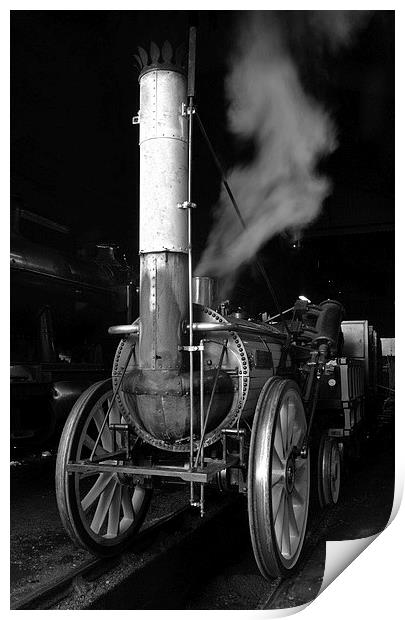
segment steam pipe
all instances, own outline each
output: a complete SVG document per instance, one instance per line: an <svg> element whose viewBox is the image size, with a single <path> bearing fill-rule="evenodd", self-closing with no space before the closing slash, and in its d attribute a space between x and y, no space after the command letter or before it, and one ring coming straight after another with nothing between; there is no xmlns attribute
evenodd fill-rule
<svg viewBox="0 0 405 620"><path fill-rule="evenodd" d="M266 335L270 335L281 339L285 339L286 335L280 332L276 332L265 327L261 328L260 326L253 326L237 323L221 323L195 322L192 325L192 332L201 332L236 331L242 333L252 334L261 336ZM187 325L186 329L189 330L191 326Z"/></svg>
<svg viewBox="0 0 405 620"><path fill-rule="evenodd" d="M188 206L187 213L188 235L188 264L189 322L190 326L189 333L189 354L190 378L190 472L193 468L193 428L194 406L193 401L194 391L192 378L194 370L193 363L193 292L192 259L192 207L194 206L191 201L192 197L192 150L193 128L194 101L195 87L195 64L196 42L196 31L195 27L191 27L189 31L188 72L187 90L188 102L188 167L187 190L187 198ZM194 500L194 492L193 481L190 484L190 503L193 504ZM203 391L201 385L200 390Z"/></svg>
<svg viewBox="0 0 405 620"><path fill-rule="evenodd" d="M268 318L267 321L268 322L272 321L278 317L280 317L285 314L286 314L291 311L294 310L295 306L295 305L291 307Z"/></svg>
<svg viewBox="0 0 405 620"><path fill-rule="evenodd" d="M204 423L204 341L202 338L200 341L200 436L201 434L199 450L201 453L201 467L203 467L204 461L203 433ZM198 463L198 459L196 459L196 466Z"/></svg>
<svg viewBox="0 0 405 620"><path fill-rule="evenodd" d="M192 218L191 203L192 181L191 173L192 159L192 136L193 114L193 96L189 96L188 103L188 112L189 116L188 121L188 190L187 195L188 205L188 276L189 308L189 324L191 327L189 330L189 346L190 382L190 470L192 470L193 464L193 418L194 414L193 395L193 382L191 379L194 370L193 363L193 302L192 279ZM193 485L192 481L191 486Z"/></svg>

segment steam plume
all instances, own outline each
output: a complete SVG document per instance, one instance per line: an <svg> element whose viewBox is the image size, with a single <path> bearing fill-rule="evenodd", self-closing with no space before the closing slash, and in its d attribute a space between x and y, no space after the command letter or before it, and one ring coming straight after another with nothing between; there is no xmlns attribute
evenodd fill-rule
<svg viewBox="0 0 405 620"><path fill-rule="evenodd" d="M231 285L238 269L251 260L263 244L274 235L286 229L304 227L318 215L323 201L331 189L329 181L317 173L316 168L320 158L332 152L336 146L334 125L323 107L304 92L297 70L284 42L278 18L273 12L255 12L244 13L237 40L237 48L230 62L230 68L226 82L226 92L229 103L228 116L229 128L236 138L250 142L254 149L254 157L248 164L234 168L228 175L228 180L240 208L246 227L242 227L226 194L222 193L214 215L214 225L209 237L208 245L197 268L197 273L225 278ZM307 13L314 35L321 33L327 36L328 45L337 47L348 40L352 31L353 20L339 11L325 11L323 16L311 11Z"/></svg>

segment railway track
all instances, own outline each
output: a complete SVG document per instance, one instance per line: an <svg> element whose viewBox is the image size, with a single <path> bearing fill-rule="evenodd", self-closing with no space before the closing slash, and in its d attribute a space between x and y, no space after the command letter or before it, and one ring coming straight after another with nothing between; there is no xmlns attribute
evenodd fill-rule
<svg viewBox="0 0 405 620"><path fill-rule="evenodd" d="M81 580L92 581L101 577L120 564L122 556L118 556L113 558L96 558L85 562L62 577L56 579L47 585L39 587L26 596L11 598L11 610L19 610L52 609L62 600L68 597L77 582ZM180 524L182 518L191 511L190 507L187 505L176 510L162 517L139 532L136 540L131 547L131 551L142 547L149 541L170 525L173 526Z"/></svg>

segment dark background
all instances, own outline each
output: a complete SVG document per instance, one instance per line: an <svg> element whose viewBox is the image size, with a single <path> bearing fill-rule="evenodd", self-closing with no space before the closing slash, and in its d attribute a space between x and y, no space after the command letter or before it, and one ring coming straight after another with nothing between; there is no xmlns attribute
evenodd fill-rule
<svg viewBox="0 0 405 620"><path fill-rule="evenodd" d="M133 57L138 45L147 47L152 39L160 46L166 38L175 46L185 41L190 21L198 25L197 72L197 104L206 128L225 167L238 160L240 149L226 132L223 85L228 51L233 48L233 27L239 12L205 11L11 11L11 187L13 199L28 210L71 227L76 246L103 241L118 242L136 266L138 237L138 128L130 124L139 107L137 72ZM295 56L306 89L326 104L338 127L339 149L322 166L333 181L335 191L325 204L321 217L306 231L298 244L285 236L274 238L260 253L283 308L291 306L298 294L304 294L316 302L329 297L343 301L349 319L369 318L382 336L394 336L394 11L375 11L350 46L336 55L321 51L305 28L305 14L291 11L285 13L285 26L291 53ZM195 215L195 262L202 250L211 224L211 210L219 194L219 177L201 138L196 131L194 163L194 200L198 205ZM233 302L246 304L251 312L274 311L274 305L254 267L249 267L241 274Z"/></svg>

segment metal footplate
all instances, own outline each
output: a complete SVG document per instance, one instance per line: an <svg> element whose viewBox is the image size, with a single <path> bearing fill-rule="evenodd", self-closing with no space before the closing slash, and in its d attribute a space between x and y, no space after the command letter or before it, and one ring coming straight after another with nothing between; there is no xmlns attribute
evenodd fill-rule
<svg viewBox="0 0 405 620"><path fill-rule="evenodd" d="M228 457L226 461L221 460L205 459L203 468L199 467L190 471L188 462L184 467L151 466L147 467L130 465L121 465L114 463L109 463L105 461L96 463L88 461L70 462L67 466L68 473L75 472L89 473L94 472L113 472L138 476L153 477L153 476L174 478L178 478L186 482L191 482L206 483L213 479L218 472L233 466L237 464L240 459L236 456Z"/></svg>

